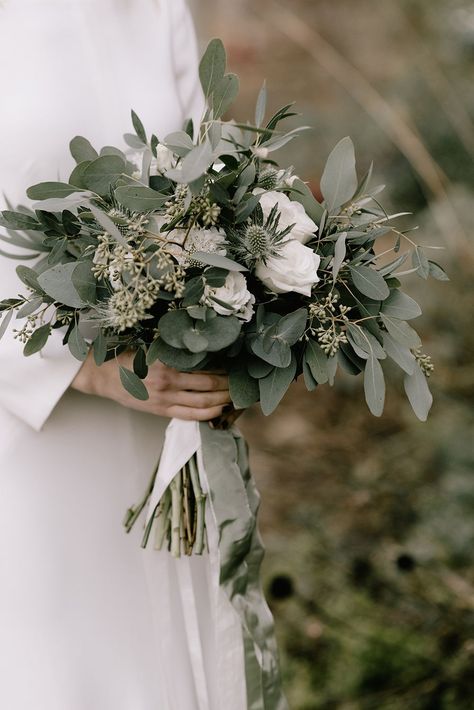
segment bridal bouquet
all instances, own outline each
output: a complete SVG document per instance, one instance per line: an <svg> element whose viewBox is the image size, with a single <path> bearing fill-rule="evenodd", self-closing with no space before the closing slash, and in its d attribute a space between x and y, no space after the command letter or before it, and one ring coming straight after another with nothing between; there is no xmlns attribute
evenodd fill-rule
<svg viewBox="0 0 474 710"><path fill-rule="evenodd" d="M134 133L125 135L128 151L108 146L99 152L83 137L75 137L69 146L77 164L67 183L47 182L31 186L26 193L35 205L2 212L1 223L8 233L1 237L6 243L29 251L35 267L17 266L27 292L0 303L4 315L0 330L4 333L15 313L22 326L15 331L27 357L41 350L54 330L62 330L64 343L75 357L84 361L91 347L97 366L125 350L134 350L133 370L120 366L121 383L135 398L148 398L144 381L149 366L157 360L180 370L221 370L228 371L232 403L237 411L259 402L264 414L272 413L293 381L302 374L308 391L334 381L339 368L352 375L362 374L367 405L376 417L383 413L385 389L382 361L388 358L403 370L405 391L417 417L426 419L432 400L425 378L433 368L410 321L421 314L418 304L401 290L400 277L411 272L444 280L444 271L393 222L403 214L388 215L377 200L381 187L370 187L371 170L358 180L352 141L345 137L330 154L321 180L322 204L291 168L280 168L273 158L275 151L293 139L305 127L281 132L279 123L294 114L289 104L265 122L265 87L260 91L253 124L221 120L239 91L237 76L225 73L225 52L220 40L212 40L200 64L200 79L208 105L199 127L187 122L183 130L164 137L148 136L139 118L132 112ZM156 548L166 544L173 555L202 553L206 545L206 495L219 531L221 581L231 597L243 593L242 579L258 588L249 560L261 550L255 527L257 498L246 468L244 446L235 431L176 421L171 425L160 463L142 501L127 512L125 524L128 531L148 502L150 506L142 544L146 545L153 530ZM245 629L252 639L251 611L256 603L247 601Z"/></svg>

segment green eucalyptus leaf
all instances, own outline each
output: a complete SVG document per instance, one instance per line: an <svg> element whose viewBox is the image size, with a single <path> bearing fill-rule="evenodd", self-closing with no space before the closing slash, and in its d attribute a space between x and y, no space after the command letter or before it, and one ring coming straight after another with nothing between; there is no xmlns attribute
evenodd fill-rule
<svg viewBox="0 0 474 710"><path fill-rule="evenodd" d="M119 366L120 379L123 386L133 397L139 400L145 401L149 399L149 395L146 387L140 378L132 371L122 366Z"/></svg>
<svg viewBox="0 0 474 710"><path fill-rule="evenodd" d="M197 328L192 328L184 332L183 337L183 342L186 348L193 353L204 353L208 348L209 343L206 337L200 333Z"/></svg>
<svg viewBox="0 0 474 710"><path fill-rule="evenodd" d="M203 321L198 321L195 327L198 332L207 339L208 343L207 349L210 353L225 349L235 342L239 335L241 330L242 324L240 320L234 316L215 316L217 317Z"/></svg>
<svg viewBox="0 0 474 710"><path fill-rule="evenodd" d="M235 223L239 224L245 221L252 213L254 211L260 200L261 194L255 195L249 195L247 199L243 199L236 210L235 215Z"/></svg>
<svg viewBox="0 0 474 710"><path fill-rule="evenodd" d="M376 300L383 300L389 296L390 290L383 277L376 270L366 266L358 265L360 266L350 266L350 270L354 284L359 291L370 298Z"/></svg>
<svg viewBox="0 0 474 710"><path fill-rule="evenodd" d="M14 311L12 308L11 310L7 311L0 323L0 339L3 337L6 332L9 325L13 317Z"/></svg>
<svg viewBox="0 0 474 710"><path fill-rule="evenodd" d="M89 304L95 303L96 297L97 280L96 279L92 272L92 267L93 265L91 261L86 261L82 262L78 262L75 269L72 272L72 283L80 298L85 302Z"/></svg>
<svg viewBox="0 0 474 710"><path fill-rule="evenodd" d="M308 391L313 391L318 387L318 383L314 377L308 364L304 358L303 363L303 375L305 386Z"/></svg>
<svg viewBox="0 0 474 710"><path fill-rule="evenodd" d="M58 182L43 182L32 186L27 189L27 196L32 200L44 200L52 198L64 198L78 191L78 188L66 183Z"/></svg>
<svg viewBox="0 0 474 710"><path fill-rule="evenodd" d="M199 74L200 82L206 99L212 94L224 75L226 64L226 54L224 46L221 40L216 38L210 41L204 54L200 62L199 69Z"/></svg>
<svg viewBox="0 0 474 710"><path fill-rule="evenodd" d="M147 354L147 363L151 365L153 361L159 360L169 367L183 371L191 371L204 362L207 354L199 353L192 353L187 350L175 348L169 345L160 337L152 343Z"/></svg>
<svg viewBox="0 0 474 710"><path fill-rule="evenodd" d="M25 346L22 353L26 356L29 356L40 351L46 343L49 337L51 331L51 327L49 324L45 324L36 329L30 337Z"/></svg>
<svg viewBox="0 0 474 710"><path fill-rule="evenodd" d="M71 262L64 264L58 264L43 272L38 277L38 284L45 293L56 301L64 305L74 308L82 308L87 305L80 297L73 284L72 275L77 265L77 262Z"/></svg>
<svg viewBox="0 0 474 710"><path fill-rule="evenodd" d="M407 374L404 378L404 388L413 410L418 419L422 421L426 421L433 401L433 398L428 386L427 380L419 365L416 362L413 374Z"/></svg>
<svg viewBox="0 0 474 710"><path fill-rule="evenodd" d="M128 244L126 240L123 236L118 228L109 216L102 210L101 210L94 205L90 205L90 210L92 214L100 225L115 241L123 246L128 248Z"/></svg>
<svg viewBox="0 0 474 710"><path fill-rule="evenodd" d="M192 254L193 260L197 260L203 263L230 271L240 272L249 271L246 267L227 257L216 253L212 253L197 251Z"/></svg>
<svg viewBox="0 0 474 710"><path fill-rule="evenodd" d="M41 229L41 226L35 218L21 212L15 212L6 210L1 212L0 225L11 230L36 230Z"/></svg>
<svg viewBox="0 0 474 710"><path fill-rule="evenodd" d="M276 367L284 368L289 366L291 362L291 349L289 345L284 342L279 340L271 339L268 347L265 347L264 336L259 334L250 341L250 346L253 353L258 357L268 363Z"/></svg>
<svg viewBox="0 0 474 710"><path fill-rule="evenodd" d="M213 151L212 146L209 140L205 140L188 152L181 162L180 169L174 168L165 173L166 177L179 183L190 183L196 180L206 173L207 170L213 161Z"/></svg>
<svg viewBox="0 0 474 710"><path fill-rule="evenodd" d="M250 376L255 379L259 379L269 374L273 367L273 365L259 358L251 356L247 361L247 369Z"/></svg>
<svg viewBox="0 0 474 710"><path fill-rule="evenodd" d="M258 381L251 376L244 367L229 371L229 384L230 396L234 406L237 409L245 409L251 406L259 400L259 388Z"/></svg>
<svg viewBox="0 0 474 710"><path fill-rule="evenodd" d="M107 340L101 329L94 341L93 346L93 353L95 364L98 366L102 365L105 361L107 354Z"/></svg>
<svg viewBox="0 0 474 710"><path fill-rule="evenodd" d="M182 131L174 132L166 136L164 140L164 145L174 152L177 156L184 157L195 147L192 139L186 132Z"/></svg>
<svg viewBox="0 0 474 710"><path fill-rule="evenodd" d="M434 261L428 260L429 270L429 275L436 279L442 281L448 281L450 280L448 276L441 266Z"/></svg>
<svg viewBox="0 0 474 710"><path fill-rule="evenodd" d="M72 329L69 335L67 343L69 350L74 357L79 360L83 362L86 358L89 350L89 347L86 342L79 329L77 323Z"/></svg>
<svg viewBox="0 0 474 710"><path fill-rule="evenodd" d="M310 339L307 343L304 355L304 360L307 364L313 377L318 384L324 384L328 382L328 371L327 366L328 362L328 358L316 341Z"/></svg>
<svg viewBox="0 0 474 710"><path fill-rule="evenodd" d="M133 370L136 375L142 380L146 378L148 374L148 366L146 360L146 354L142 347L140 347L136 350L133 362Z"/></svg>
<svg viewBox="0 0 474 710"><path fill-rule="evenodd" d="M385 359L386 355L382 347L376 337L364 327L353 323L348 323L347 328L347 335L348 339L355 351L357 355L363 359L367 359L370 357L374 357L378 359Z"/></svg>
<svg viewBox="0 0 474 710"><path fill-rule="evenodd" d="M364 372L364 389L366 401L370 411L373 415L379 417L383 412L385 397L385 382L382 368L379 362L375 357L371 356L367 360Z"/></svg>
<svg viewBox="0 0 474 710"><path fill-rule="evenodd" d="M265 415L271 414L276 408L284 396L295 377L297 367L295 355L293 355L289 366L284 368L279 368L275 367L267 376L258 381L260 394L260 399L262 411Z"/></svg>
<svg viewBox="0 0 474 710"><path fill-rule="evenodd" d="M415 330L404 321L388 316L381 312L380 317L387 330L394 339L402 345L409 348L416 348L421 345L421 341Z"/></svg>
<svg viewBox="0 0 474 710"><path fill-rule="evenodd" d="M341 267L346 255L346 242L347 232L342 232L338 237L334 247L334 254L332 266L332 270L333 282L335 282Z"/></svg>
<svg viewBox="0 0 474 710"><path fill-rule="evenodd" d="M132 123L137 136L143 144L147 144L146 132L142 123L140 119L133 109L131 112Z"/></svg>
<svg viewBox="0 0 474 710"><path fill-rule="evenodd" d="M308 316L308 312L306 308L300 308L281 318L275 326L275 334L273 337L278 340L282 341L288 345L294 345L301 337L304 333Z"/></svg>
<svg viewBox="0 0 474 710"><path fill-rule="evenodd" d="M118 202L129 210L142 213L161 209L169 198L144 185L128 185L118 187L115 191L115 196Z"/></svg>
<svg viewBox="0 0 474 710"><path fill-rule="evenodd" d="M257 100L255 114L255 125L259 128L263 123L264 119L266 110L267 96L267 91L265 81L260 90Z"/></svg>
<svg viewBox="0 0 474 710"><path fill-rule="evenodd" d="M355 165L355 155L353 141L348 137L341 140L335 147L329 156L321 179L321 189L325 202L326 207L331 215L347 202L352 199L357 190L358 184L357 175Z"/></svg>
<svg viewBox="0 0 474 710"><path fill-rule="evenodd" d="M414 372L416 361L414 356L408 347L402 345L387 332L383 332L383 338L384 348L388 356L403 370L408 374L413 374Z"/></svg>
<svg viewBox="0 0 474 710"><path fill-rule="evenodd" d="M383 303L381 307L382 312L386 315L403 320L409 320L420 316L422 312L420 307L417 302L406 294L397 289L392 291L390 295Z"/></svg>
<svg viewBox="0 0 474 710"><path fill-rule="evenodd" d="M181 309L179 310L173 310L169 311L160 318L158 326L161 338L169 345L175 348L186 348L183 338L184 333L193 330L193 321L188 314L186 310Z"/></svg>
<svg viewBox="0 0 474 710"><path fill-rule="evenodd" d="M102 196L107 196L111 188L126 170L126 165L122 158L116 155L105 155L99 157L91 162L84 171L83 176L84 183L88 189Z"/></svg>
<svg viewBox="0 0 474 710"><path fill-rule="evenodd" d="M87 139L81 136L76 136L71 140L69 145L71 154L78 165L84 161L92 161L98 158L98 153Z"/></svg>
<svg viewBox="0 0 474 710"><path fill-rule="evenodd" d="M77 164L71 174L69 178L69 184L81 189L85 190L86 186L84 180L84 174L89 165L91 164L92 160L86 160Z"/></svg>
<svg viewBox="0 0 474 710"><path fill-rule="evenodd" d="M234 74L226 74L220 81L213 92L212 101L213 115L215 119L220 119L223 115L230 107L237 97L239 90L239 78Z"/></svg>
<svg viewBox="0 0 474 710"><path fill-rule="evenodd" d="M307 184L298 178L294 178L292 182L292 191L290 195L291 199L300 203L304 208L309 217L318 225L324 212L324 208L316 199Z"/></svg>
<svg viewBox="0 0 474 710"><path fill-rule="evenodd" d="M30 268L23 265L19 265L16 269L16 272L20 280L26 285L31 288L35 291L41 293L43 290L38 281L38 274L35 270Z"/></svg>
<svg viewBox="0 0 474 710"><path fill-rule="evenodd" d="M417 246L414 250L412 256L412 266L416 269L419 276L424 279L427 279L430 273L429 263L427 258L421 249Z"/></svg>

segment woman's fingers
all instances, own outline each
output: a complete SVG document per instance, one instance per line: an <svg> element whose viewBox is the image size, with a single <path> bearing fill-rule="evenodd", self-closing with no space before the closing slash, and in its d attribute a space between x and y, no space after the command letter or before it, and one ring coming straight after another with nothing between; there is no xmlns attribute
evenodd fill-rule
<svg viewBox="0 0 474 710"><path fill-rule="evenodd" d="M173 391L168 394L170 400L172 404L182 406L201 409L205 409L227 404L231 402L230 394L228 390L222 390L220 391L208 391L204 392L186 391Z"/></svg>
<svg viewBox="0 0 474 710"><path fill-rule="evenodd" d="M176 379L173 376L171 384L172 389L188 390L193 391L202 392L221 391L229 389L229 381L226 375L198 373L188 373L176 372Z"/></svg>
<svg viewBox="0 0 474 710"><path fill-rule="evenodd" d="M220 416L223 410L223 405L207 408L197 408L175 405L168 408L167 412L167 416L185 420L200 421L208 421Z"/></svg>

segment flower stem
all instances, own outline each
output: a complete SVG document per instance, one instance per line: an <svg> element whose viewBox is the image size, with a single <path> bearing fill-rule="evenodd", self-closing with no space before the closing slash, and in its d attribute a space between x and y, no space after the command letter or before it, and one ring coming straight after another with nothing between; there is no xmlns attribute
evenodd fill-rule
<svg viewBox="0 0 474 710"><path fill-rule="evenodd" d="M172 480L169 487L171 492L171 554L177 558L181 556L181 541L180 537L181 531L182 505L182 473L180 470L177 475Z"/></svg>
<svg viewBox="0 0 474 710"><path fill-rule="evenodd" d="M188 463L194 495L196 500L196 531L193 552L198 555L202 555L203 553L205 542L205 510L206 496L203 492L200 483L198 469L195 455L193 455Z"/></svg>

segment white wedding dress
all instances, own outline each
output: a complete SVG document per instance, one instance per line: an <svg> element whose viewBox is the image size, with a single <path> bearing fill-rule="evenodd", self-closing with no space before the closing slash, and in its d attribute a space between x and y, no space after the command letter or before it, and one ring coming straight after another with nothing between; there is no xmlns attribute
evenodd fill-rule
<svg viewBox="0 0 474 710"><path fill-rule="evenodd" d="M245 710L246 698L240 622L229 603L222 614L222 599L211 581L209 556L173 560L167 553L140 549L141 529L125 535L121 524L126 508L141 495L161 447L166 420L128 410L106 400L80 394L67 388L80 366L56 338L40 354L26 359L10 331L0 343L0 709L10 710ZM183 0L4 0L0 6L0 189L14 205L23 200L26 186L45 180L66 179L73 165L68 155L68 140L76 134L87 136L96 147L122 144L122 133L130 130L130 108L136 111L148 129L161 137L181 127L184 116L200 114L202 98L198 87L195 40L189 13ZM24 290L14 274L15 262L0 256L0 299ZM19 252L0 242L1 250Z"/></svg>

